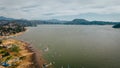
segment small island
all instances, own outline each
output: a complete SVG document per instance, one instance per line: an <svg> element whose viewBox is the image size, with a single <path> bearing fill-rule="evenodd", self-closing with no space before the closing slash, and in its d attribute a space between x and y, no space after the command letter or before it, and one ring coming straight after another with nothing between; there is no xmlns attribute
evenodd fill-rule
<svg viewBox="0 0 120 68"><path fill-rule="evenodd" d="M119 23L115 25L114 24L113 28L120 28L120 23Z"/></svg>

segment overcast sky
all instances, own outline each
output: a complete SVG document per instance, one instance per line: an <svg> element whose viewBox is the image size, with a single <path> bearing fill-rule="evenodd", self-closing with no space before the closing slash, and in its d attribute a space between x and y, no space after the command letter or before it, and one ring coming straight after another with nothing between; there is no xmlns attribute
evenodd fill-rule
<svg viewBox="0 0 120 68"><path fill-rule="evenodd" d="M0 16L10 17L15 18L34 19L40 19L44 20L49 19L54 19L67 20L71 20L77 18L81 18L89 20L94 20L111 21L120 21L120 0L0 0Z"/></svg>

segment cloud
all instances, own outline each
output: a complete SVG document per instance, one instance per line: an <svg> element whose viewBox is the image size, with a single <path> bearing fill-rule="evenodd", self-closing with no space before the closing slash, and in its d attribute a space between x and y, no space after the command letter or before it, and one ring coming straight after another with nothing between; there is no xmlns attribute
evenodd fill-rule
<svg viewBox="0 0 120 68"><path fill-rule="evenodd" d="M0 15L3 16L11 17L16 18L34 19L51 19L53 18L62 19L60 18L69 20L77 17L82 18L82 16L87 19L93 19L91 18L87 18L92 16L88 15L88 13L90 13L96 16L95 19L98 20L100 20L97 18L99 18L103 20L111 20L111 19L115 21L120 21L118 17L117 20L115 16L112 16L117 14L120 15L120 1L118 0L0 0ZM85 17L82 15L83 13L85 16ZM100 17L101 15L101 18Z"/></svg>
<svg viewBox="0 0 120 68"><path fill-rule="evenodd" d="M55 15L54 13L53 13L46 13L42 15L50 16Z"/></svg>
<svg viewBox="0 0 120 68"><path fill-rule="evenodd" d="M0 9L1 11L7 9L4 7L0 7Z"/></svg>

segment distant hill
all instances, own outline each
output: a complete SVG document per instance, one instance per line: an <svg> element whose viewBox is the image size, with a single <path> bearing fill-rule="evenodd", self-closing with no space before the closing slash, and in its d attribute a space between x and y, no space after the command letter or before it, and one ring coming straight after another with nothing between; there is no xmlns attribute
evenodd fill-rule
<svg viewBox="0 0 120 68"><path fill-rule="evenodd" d="M59 20L55 19L51 19L49 20L45 20L43 21L52 22L62 22Z"/></svg>
<svg viewBox="0 0 120 68"><path fill-rule="evenodd" d="M72 22L76 23L81 22L81 23L90 22L88 20L82 19L74 19Z"/></svg>
<svg viewBox="0 0 120 68"><path fill-rule="evenodd" d="M120 23L116 24L112 27L115 28L120 28Z"/></svg>
<svg viewBox="0 0 120 68"><path fill-rule="evenodd" d="M65 24L78 25L113 25L117 23L120 23L118 22L111 22L99 21L90 21L83 19L74 19L74 20L64 23Z"/></svg>
<svg viewBox="0 0 120 68"><path fill-rule="evenodd" d="M7 24L5 23L11 22L15 22L21 25L26 27L31 26L36 26L42 24L56 24L69 25L114 25L118 23L120 23L120 22L114 22L100 21L90 21L83 19L75 19L71 21L64 21L55 19L47 20L33 20L19 19L8 18L6 17L0 16L0 25Z"/></svg>
<svg viewBox="0 0 120 68"><path fill-rule="evenodd" d="M55 19L51 19L49 20L45 20L43 21L50 22L56 23L60 24L68 22L68 21L61 20Z"/></svg>

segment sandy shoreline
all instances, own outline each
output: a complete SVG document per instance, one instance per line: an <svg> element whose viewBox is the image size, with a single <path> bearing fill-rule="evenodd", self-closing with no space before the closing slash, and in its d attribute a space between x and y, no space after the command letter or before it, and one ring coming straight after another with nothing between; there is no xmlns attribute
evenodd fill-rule
<svg viewBox="0 0 120 68"><path fill-rule="evenodd" d="M26 42L22 40L22 42L20 39L21 42L26 44L26 46L27 44L26 49L30 51L29 52L33 53L32 58L31 58L33 61L35 68L43 68L43 64L47 63L46 62L43 58L42 54L39 50L38 52L37 49L33 48L33 46L27 42Z"/></svg>
<svg viewBox="0 0 120 68"><path fill-rule="evenodd" d="M15 54L17 55L16 58L18 55L18 59L20 56L24 56L27 57L23 60L19 60L20 63L19 64L16 68L44 68L43 65L47 62L43 59L42 55L43 54L33 48L32 45L24 41L13 39L4 39L2 45L7 46L13 45L17 45L20 49L21 50L17 53L19 54ZM12 53L13 55L14 53L10 51L11 52L9 52L12 57ZM13 68L11 66L8 68ZM8 49L7 51L9 51ZM10 59L9 61L11 61ZM3 68L5 68L4 66Z"/></svg>
<svg viewBox="0 0 120 68"><path fill-rule="evenodd" d="M31 53L32 55L28 55L28 56L31 56L31 59L28 60L31 60L31 63L34 63L31 65L28 68L44 68L43 65L46 64L47 62L43 59L42 54L41 52L37 50L36 48L33 48L33 46L27 42L26 42L22 40L10 39L17 42L21 42L22 44L25 44L24 48L25 47L25 49L24 50L28 50L28 52L25 52L25 53L28 53L28 54ZM15 37L16 36L22 35L23 33L29 30L26 29L24 32L19 32L19 33L13 35L10 35L10 36L0 36L0 39L7 39L9 40L8 38ZM25 68L27 68L26 66ZM19 67L16 67L19 68ZM24 52L23 52L24 53ZM30 57L29 57L30 58Z"/></svg>

